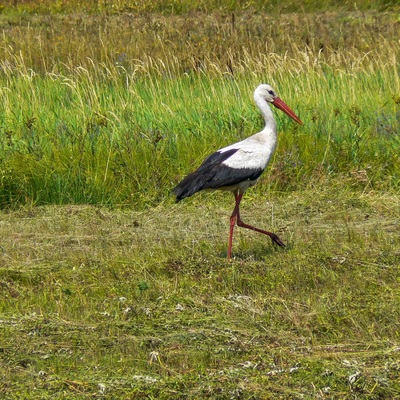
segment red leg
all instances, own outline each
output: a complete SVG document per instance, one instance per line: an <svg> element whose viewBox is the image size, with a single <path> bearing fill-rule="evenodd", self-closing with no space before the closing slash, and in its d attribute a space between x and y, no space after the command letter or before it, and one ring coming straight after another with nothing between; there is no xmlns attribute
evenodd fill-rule
<svg viewBox="0 0 400 400"><path fill-rule="evenodd" d="M228 246L228 255L227 257L230 261L232 252L233 232L235 224L236 222L238 226L245 228L264 234L269 236L274 243L282 247L285 247L285 244L283 242L275 233L263 230L250 225L246 224L241 220L240 216L240 212L239 208L243 193L234 193L235 199L235 207L232 214L230 218L230 230Z"/></svg>
<svg viewBox="0 0 400 400"><path fill-rule="evenodd" d="M239 209L239 205L237 205L237 214L236 212L237 220L237 225L241 227L249 229L269 236L275 244L276 244L282 247L285 247L285 244L283 242L275 233L263 230L250 225L246 224L241 220L240 215Z"/></svg>
<svg viewBox="0 0 400 400"><path fill-rule="evenodd" d="M231 258L232 249L233 235L234 228L236 221L237 216L239 216L239 205L243 194L234 193L235 201L235 207L232 214L230 218L230 230L228 246L228 253L227 257L229 261Z"/></svg>

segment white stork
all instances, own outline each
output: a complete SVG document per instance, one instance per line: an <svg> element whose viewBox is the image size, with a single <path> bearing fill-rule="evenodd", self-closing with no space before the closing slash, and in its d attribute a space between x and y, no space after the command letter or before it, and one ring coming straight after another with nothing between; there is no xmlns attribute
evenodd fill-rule
<svg viewBox="0 0 400 400"><path fill-rule="evenodd" d="M208 156L203 162L198 169L186 176L173 190L177 202L202 190L224 190L231 191L235 198L235 206L230 219L230 228L227 258L231 259L233 234L235 223L241 227L253 230L269 236L273 242L280 246L285 246L281 239L274 233L266 231L244 223L240 217L239 206L245 190L254 185L270 161L277 143L277 133L276 122L269 103L282 110L297 123L302 124L300 119L275 93L272 87L266 84L260 84L254 92L254 99L265 121L265 126L263 130L241 141L223 148Z"/></svg>

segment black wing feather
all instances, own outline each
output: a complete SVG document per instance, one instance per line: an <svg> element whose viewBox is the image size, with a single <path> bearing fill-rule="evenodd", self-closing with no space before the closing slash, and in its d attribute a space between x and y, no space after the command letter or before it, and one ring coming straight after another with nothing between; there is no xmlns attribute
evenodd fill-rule
<svg viewBox="0 0 400 400"><path fill-rule="evenodd" d="M263 171L262 169L238 169L232 168L223 164L222 163L238 151L240 149L231 149L221 153L218 151L207 157L197 170L186 176L173 190L177 202L196 193L201 190L208 189L217 189L223 187L235 185L246 180L255 180L260 176Z"/></svg>

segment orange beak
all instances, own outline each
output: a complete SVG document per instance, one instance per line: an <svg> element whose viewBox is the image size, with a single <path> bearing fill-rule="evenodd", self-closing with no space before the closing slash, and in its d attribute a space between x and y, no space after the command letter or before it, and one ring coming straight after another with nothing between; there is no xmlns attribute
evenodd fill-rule
<svg viewBox="0 0 400 400"><path fill-rule="evenodd" d="M303 124L299 117L295 114L291 108L278 97L275 97L273 101L272 102L273 105L278 108L284 112L291 118L298 123L302 125Z"/></svg>

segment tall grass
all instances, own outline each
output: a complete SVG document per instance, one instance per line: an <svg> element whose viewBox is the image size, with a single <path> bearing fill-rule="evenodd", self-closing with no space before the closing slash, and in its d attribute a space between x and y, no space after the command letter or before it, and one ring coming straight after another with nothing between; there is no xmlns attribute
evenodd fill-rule
<svg viewBox="0 0 400 400"><path fill-rule="evenodd" d="M305 123L303 127L297 126L282 114L276 113L279 122L280 144L268 174L263 177L264 184L278 190L285 190L335 176L346 177L347 184L376 189L399 188L399 137L400 119L399 102L400 84L397 60L400 54L391 25L387 25L386 39L373 43L362 40L347 51L336 46L346 37L346 33L323 47L315 44L305 45L293 35L286 33L287 52L281 52L283 43L276 40L266 44L272 49L261 49L263 40L249 40L250 34L242 48L233 38L223 56L218 37L212 39L212 25L209 21L203 28L197 26L196 31L204 34L203 50L195 51L202 42L177 45L161 39L153 57L151 47L137 59L121 51L118 57L111 56L112 41L105 43L102 38L104 31L97 32L99 45L78 63L70 48L56 58L57 45L45 50L45 41L16 50L8 42L11 36L4 37L0 67L0 147L0 203L2 207L21 204L71 203L132 204L139 208L157 203L168 197L174 184L214 149L254 133L263 126L252 100L252 91L261 82L271 83L281 96L299 115ZM368 18L350 18L352 28L364 32ZM142 49L154 42L138 36L137 45ZM160 19L162 34L173 28L167 21ZM277 31L282 31L285 20L276 19ZM50 43L55 40L50 23L45 31L50 35ZM82 40L82 48L89 49L90 41ZM75 48L80 52L80 44L74 43ZM258 190L266 190L262 184Z"/></svg>
<svg viewBox="0 0 400 400"><path fill-rule="evenodd" d="M94 13L98 12L113 13L129 12L144 13L154 12L168 14L172 13L177 14L192 12L231 11L245 10L275 12L292 12L338 10L352 10L356 9L367 10L379 8L381 10L389 9L395 7L395 3L390 0L376 0L372 1L364 0L358 0L357 2L349 1L328 0L295 2L288 0L279 1L271 0L254 0L245 2L238 0L187 0L183 1L169 0L159 0L155 2L148 0L137 1L127 0L116 0L112 1L98 0L87 0L83 2L76 0L65 0L61 1L47 0L36 1L34 0L4 0L0 8L0 12L37 13L60 13L81 11Z"/></svg>

